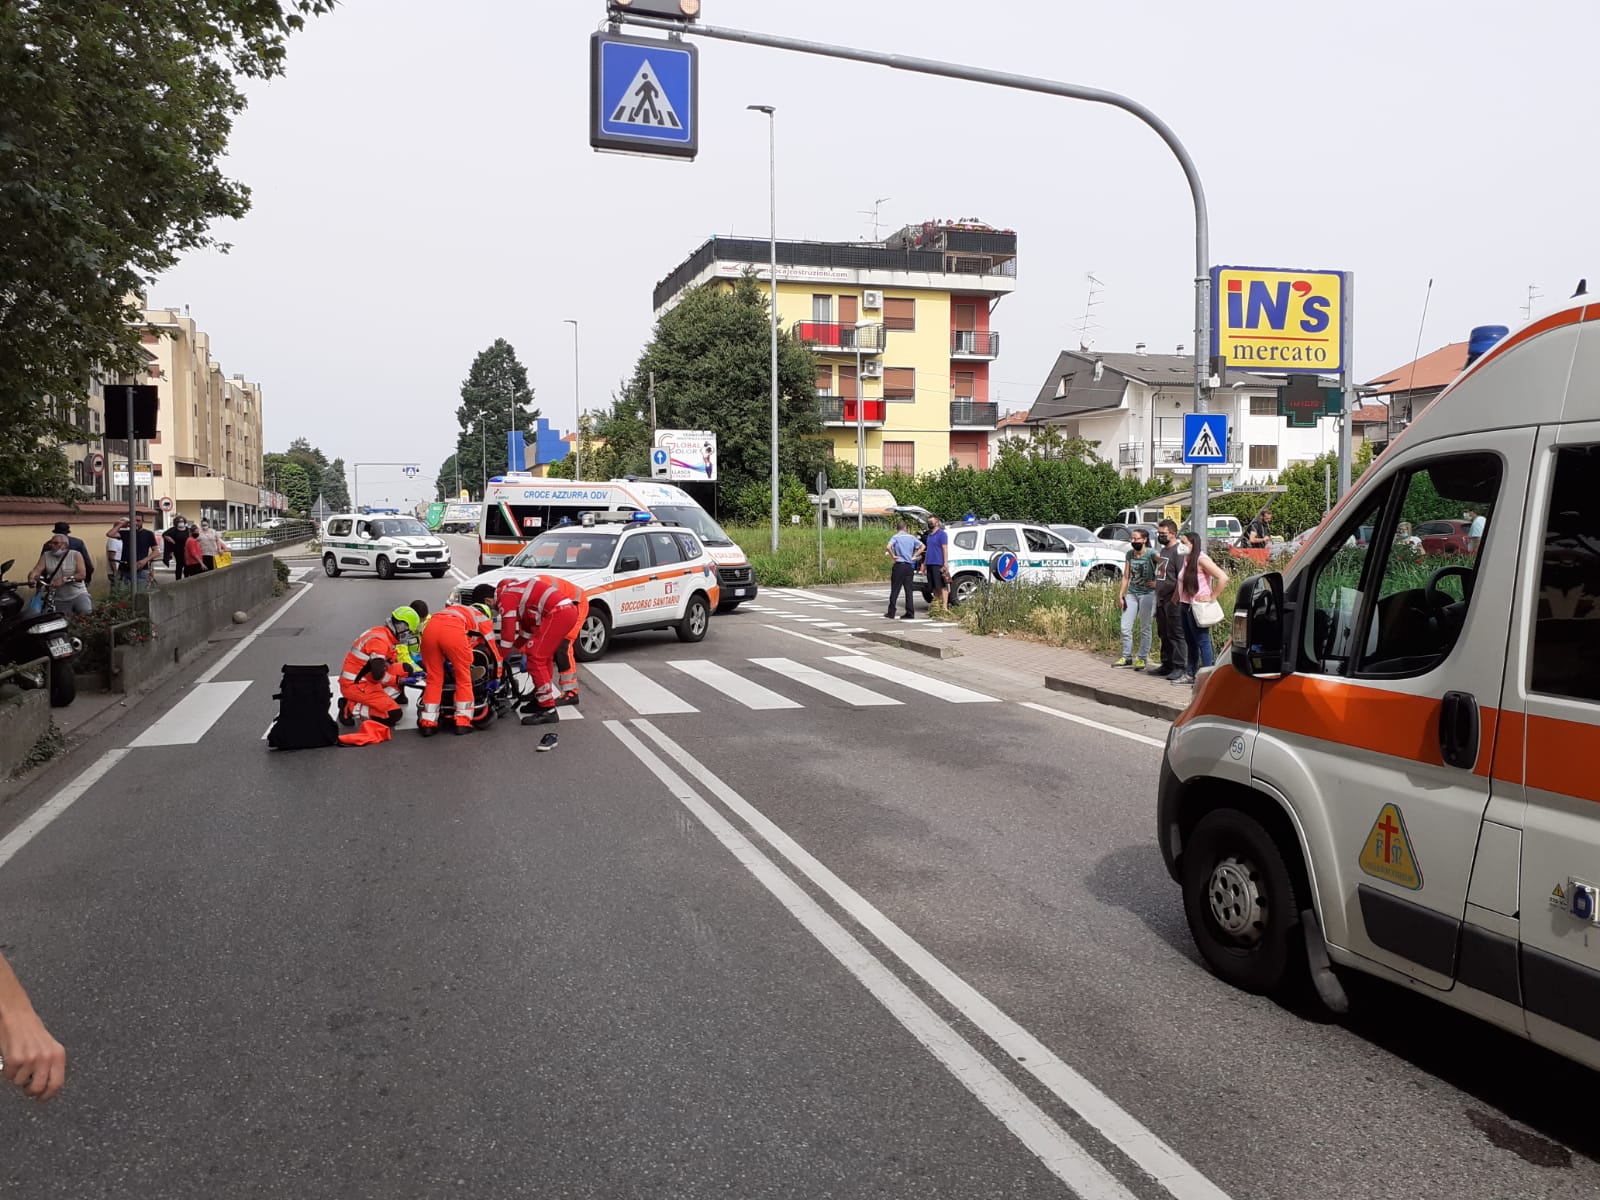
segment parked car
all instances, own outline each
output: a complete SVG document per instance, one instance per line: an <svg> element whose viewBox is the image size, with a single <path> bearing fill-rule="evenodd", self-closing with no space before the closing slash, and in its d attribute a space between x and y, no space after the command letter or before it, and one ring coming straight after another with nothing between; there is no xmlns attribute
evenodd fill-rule
<svg viewBox="0 0 1600 1200"><path fill-rule="evenodd" d="M695 532L683 527L661 525L642 512L631 519L609 512L591 524L571 525L545 531L526 544L506 566L484 572L457 586L454 595L459 601L480 584L557 572L586 591L590 611L576 639L577 658L587 662L603 656L615 634L671 628L681 642L696 643L705 637L719 599L718 568Z"/></svg>
<svg viewBox="0 0 1600 1200"><path fill-rule="evenodd" d="M1122 571L1127 547L1095 542L1081 544L1068 541L1045 527L1019 522L992 521L952 527L947 555L951 604L965 603L994 578L994 559L1007 550L1019 559L1020 579L1030 582L1049 582L1069 587L1114 581ZM914 577L926 600L933 600L924 572L920 568Z"/></svg>
<svg viewBox="0 0 1600 1200"><path fill-rule="evenodd" d="M1133 530L1138 529L1143 531L1150 542L1156 545L1156 527L1152 524L1127 524L1119 522L1115 522L1099 527L1094 534L1100 541L1120 543L1124 549L1131 543Z"/></svg>
<svg viewBox="0 0 1600 1200"><path fill-rule="evenodd" d="M393 579L397 574L426 572L436 579L444 577L450 566L450 552L446 543L431 533L424 524L413 517L346 512L329 517L323 531L323 567L327 577L336 578L346 571L374 571L381 579Z"/></svg>
<svg viewBox="0 0 1600 1200"><path fill-rule="evenodd" d="M1428 554L1467 554L1469 549L1468 542L1472 521L1459 519L1449 519L1422 522L1413 527L1413 534L1420 538L1423 551Z"/></svg>

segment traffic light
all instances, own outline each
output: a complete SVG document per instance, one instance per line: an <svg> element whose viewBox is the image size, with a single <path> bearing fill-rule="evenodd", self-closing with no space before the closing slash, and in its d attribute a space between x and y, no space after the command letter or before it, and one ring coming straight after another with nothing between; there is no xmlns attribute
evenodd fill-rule
<svg viewBox="0 0 1600 1200"><path fill-rule="evenodd" d="M701 6L700 0L608 0L608 8L613 15L635 15L682 21L693 21L699 18Z"/></svg>

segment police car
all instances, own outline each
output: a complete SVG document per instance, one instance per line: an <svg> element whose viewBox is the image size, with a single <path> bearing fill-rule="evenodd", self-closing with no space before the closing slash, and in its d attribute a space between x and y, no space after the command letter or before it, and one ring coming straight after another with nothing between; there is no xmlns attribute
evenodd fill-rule
<svg viewBox="0 0 1600 1200"><path fill-rule="evenodd" d="M987 581L996 578L996 559L1007 551L1018 560L1018 578L1027 582L1046 582L1074 588L1085 583L1111 583L1121 576L1125 559L1125 548L1106 544L1070 542L1043 526L1018 522L989 522L946 527L949 537L946 566L950 581L950 598L953 605L967 602ZM920 569L915 578L930 602L933 595Z"/></svg>
<svg viewBox="0 0 1600 1200"><path fill-rule="evenodd" d="M432 534L422 522L411 516L369 513L347 513L330 516L324 524L322 565L326 575L333 579L348 571L370 571L387 580L401 573L429 573L434 579L442 578L450 567L450 552L446 543Z"/></svg>
<svg viewBox="0 0 1600 1200"><path fill-rule="evenodd" d="M720 597L717 566L695 533L683 527L658 523L647 512L583 514L580 522L544 531L524 546L506 566L477 575L455 589L458 602L479 585L538 574L559 574L585 590L590 609L576 641L577 658L589 662L605 654L615 634L672 628L681 642L694 643L703 640Z"/></svg>

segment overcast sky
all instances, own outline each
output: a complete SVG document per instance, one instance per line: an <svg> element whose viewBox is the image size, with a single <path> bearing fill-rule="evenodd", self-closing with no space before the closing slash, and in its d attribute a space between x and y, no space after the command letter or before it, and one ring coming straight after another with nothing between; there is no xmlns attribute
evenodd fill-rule
<svg viewBox="0 0 1600 1200"><path fill-rule="evenodd" d="M1193 211L1179 167L1153 133L1115 109L702 39L700 154L692 164L593 153L587 145L587 38L604 16L600 0L347 0L290 43L287 78L256 88L233 137L230 171L254 189L254 211L218 230L233 252L194 255L151 289L154 305L190 305L224 367L263 384L269 450L300 434L347 462L416 460L429 476L453 446L459 386L476 351L502 336L528 367L542 413L570 429L574 413L572 326L580 320L583 401L605 403L650 334L652 287L709 234L767 235L766 121L746 104L777 105L780 238L847 239L870 236L878 197L883 231L922 219L976 217L1019 233L1018 289L994 313L1004 349L992 372L1002 410L1027 407L1060 348L1077 345L1092 271L1102 282L1090 338L1103 351L1193 345ZM1274 2L1048 4L1038 0L704 0L708 22L1070 80L1131 95L1164 116L1192 152L1209 195L1212 262L1355 271L1357 371L1364 379L1412 358L1429 277L1435 281L1421 348L1463 339L1474 323L1519 324L1531 283L1552 303L1600 268L1587 134L1600 7L1585 0L1525 4L1354 0L1311 8ZM362 473L363 501L431 498L431 489L374 468Z"/></svg>

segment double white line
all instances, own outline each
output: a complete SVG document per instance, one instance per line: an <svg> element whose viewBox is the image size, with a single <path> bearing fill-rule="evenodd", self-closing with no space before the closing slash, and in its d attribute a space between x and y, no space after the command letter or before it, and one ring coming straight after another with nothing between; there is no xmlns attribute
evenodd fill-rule
<svg viewBox="0 0 1600 1200"><path fill-rule="evenodd" d="M606 721L606 727L896 1019L1050 1170L1084 1200L1134 1200L1134 1194L911 989L705 797L711 795L868 932L926 984L1176 1200L1229 1200L1225 1194L1153 1133L946 966L648 720ZM637 729L696 782L690 783L634 733Z"/></svg>

